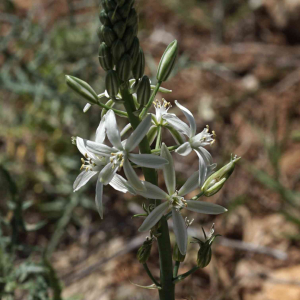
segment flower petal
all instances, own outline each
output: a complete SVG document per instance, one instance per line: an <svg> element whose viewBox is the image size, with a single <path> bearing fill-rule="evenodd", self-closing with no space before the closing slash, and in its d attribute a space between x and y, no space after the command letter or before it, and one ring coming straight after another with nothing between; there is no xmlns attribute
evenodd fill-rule
<svg viewBox="0 0 300 300"><path fill-rule="evenodd" d="M186 142L184 143L175 150L175 152L179 154L179 155L186 156L190 154L192 150L192 149L189 142Z"/></svg>
<svg viewBox="0 0 300 300"><path fill-rule="evenodd" d="M102 201L103 197L103 185L100 181L100 173L97 181L96 188L95 203L99 214L101 218L102 220L103 218L103 205Z"/></svg>
<svg viewBox="0 0 300 300"><path fill-rule="evenodd" d="M146 118L142 121L132 133L127 140L125 147L125 150L129 152L136 148L137 146L145 136L147 133L151 125L151 114L148 114Z"/></svg>
<svg viewBox="0 0 300 300"><path fill-rule="evenodd" d="M180 109L184 114L190 124L190 136L188 137L193 137L195 135L196 131L196 123L194 118L191 112L186 108L180 104L179 103L176 99L175 102L176 106L180 108Z"/></svg>
<svg viewBox="0 0 300 300"><path fill-rule="evenodd" d="M191 131L188 125L182 121L176 116L172 114L167 114L165 115L164 116L164 120L165 120L173 127L180 132L188 136L190 136Z"/></svg>
<svg viewBox="0 0 300 300"><path fill-rule="evenodd" d="M123 168L126 176L128 180L132 186L136 191L145 191L146 189L140 180L133 168L127 158L124 161Z"/></svg>
<svg viewBox="0 0 300 300"><path fill-rule="evenodd" d="M102 144L104 142L105 138L106 129L105 122L105 115L104 115L101 120L99 125L96 131L95 142L98 143Z"/></svg>
<svg viewBox="0 0 300 300"><path fill-rule="evenodd" d="M161 147L161 157L167 160L168 162L168 164L163 165L163 173L165 182L169 195L170 195L174 194L176 187L176 181L174 165L172 156L164 142Z"/></svg>
<svg viewBox="0 0 300 300"><path fill-rule="evenodd" d="M88 182L94 175L98 173L98 171L82 171L77 177L74 182L73 187L73 191L76 192L78 190Z"/></svg>
<svg viewBox="0 0 300 300"><path fill-rule="evenodd" d="M105 185L109 184L112 179L117 171L118 169L118 167L113 165L112 163L108 163L101 171L99 175L100 181Z"/></svg>
<svg viewBox="0 0 300 300"><path fill-rule="evenodd" d="M114 149L104 144L102 144L87 140L86 142L86 146L87 150L88 150L93 153L97 155L106 156L104 157L109 157L112 155L110 154L117 151Z"/></svg>
<svg viewBox="0 0 300 300"><path fill-rule="evenodd" d="M116 190L117 190L124 193L129 192L134 195L136 194L135 190L133 188L127 180L120 175L119 174L115 174L115 175L112 180L111 180L109 184Z"/></svg>
<svg viewBox="0 0 300 300"><path fill-rule="evenodd" d="M204 153L198 149L194 149L198 156L199 162L199 186L202 186L204 182L207 177L207 166L211 164L207 161L206 156L202 154ZM204 149L203 147L202 149Z"/></svg>
<svg viewBox="0 0 300 300"><path fill-rule="evenodd" d="M178 192L179 197L180 196L184 196L196 189L199 188L200 188L199 183L199 171L195 172L187 179L187 180Z"/></svg>
<svg viewBox="0 0 300 300"><path fill-rule="evenodd" d="M164 214L166 210L167 210L169 205L168 201L165 201L165 202L156 207L147 217L144 221L143 223L138 230L139 231L141 232L148 231L159 221Z"/></svg>
<svg viewBox="0 0 300 300"><path fill-rule="evenodd" d="M187 201L187 209L191 211L194 211L199 213L210 214L219 214L223 213L227 211L227 209L219 205L207 202L202 201L188 200Z"/></svg>
<svg viewBox="0 0 300 300"><path fill-rule="evenodd" d="M106 123L107 135L109 140L115 148L120 149L118 150L123 150L123 146L122 148L120 133L118 129L116 120L115 113L112 111L114 110L109 110L106 115Z"/></svg>
<svg viewBox="0 0 300 300"><path fill-rule="evenodd" d="M161 199L159 200L167 199L169 195L157 186L151 183L146 181L142 181L143 184L145 188L145 191L139 191L138 194L146 198L153 199Z"/></svg>
<svg viewBox="0 0 300 300"><path fill-rule="evenodd" d="M134 163L142 167L154 168L157 169L161 168L169 162L165 159L156 155L150 154L135 154L129 153L128 156L129 160L130 160Z"/></svg>
<svg viewBox="0 0 300 300"><path fill-rule="evenodd" d="M174 208L172 208L172 216L174 227L174 231L176 239L177 244L180 251L182 255L186 255L188 237L187 232L187 230L185 222L181 214Z"/></svg>
<svg viewBox="0 0 300 300"><path fill-rule="evenodd" d="M195 150L196 152L196 149L203 158L207 166L212 164L213 160L211 155L205 148L201 147L198 148L193 150Z"/></svg>
<svg viewBox="0 0 300 300"><path fill-rule="evenodd" d="M81 153L84 156L89 155L87 156L93 159L95 158L94 154L90 152L87 148L87 144L88 140L80 138L81 137L76 137L76 145L78 149Z"/></svg>

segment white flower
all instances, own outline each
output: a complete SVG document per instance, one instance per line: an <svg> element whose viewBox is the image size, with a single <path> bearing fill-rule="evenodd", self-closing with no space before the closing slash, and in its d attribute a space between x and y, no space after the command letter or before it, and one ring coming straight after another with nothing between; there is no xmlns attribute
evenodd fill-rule
<svg viewBox="0 0 300 300"><path fill-rule="evenodd" d="M201 187L204 182L207 172L205 168L203 169L203 166L208 166L212 164L212 157L210 153L203 147L209 145L213 144L215 140L215 134L213 130L210 135L208 126L200 133L196 135L196 122L191 112L186 108L179 104L176 99L175 103L184 114L189 122L190 126L189 126L178 118L178 117L172 114L166 114L164 117L167 122L173 127L181 133L185 134L188 138L188 140L178 147L175 151L182 156L186 156L190 154L193 149L197 153L199 160L199 170L205 170L203 172L199 172L199 184Z"/></svg>
<svg viewBox="0 0 300 300"><path fill-rule="evenodd" d="M99 174L96 186L96 193L95 200L97 208L101 218L103 218L103 206L102 202L103 190L103 184L100 180L100 176L101 172L108 161L107 157L101 156L96 155L89 151L86 146L86 140L85 140L77 136L76 140L76 144L78 149L85 158L86 159L81 159L82 163L81 170L83 170L77 177L73 185L73 191L76 192L90 180L94 175ZM113 178L109 184L117 190L125 193L128 191L133 194L135 194L135 192L128 182L120 175L116 174ZM104 142L105 136L105 115L101 121L96 132L95 141L100 144Z"/></svg>
<svg viewBox="0 0 300 300"><path fill-rule="evenodd" d="M176 187L176 182L175 173L172 156L164 143L161 148L161 156L170 162L163 166L163 174L168 193L165 192L157 186L145 181L143 183L147 191L138 191L137 193L146 198L167 200L155 208L147 217L139 229L139 231L148 231L158 222L167 210L171 208L174 225L174 230L178 247L182 254L186 254L187 242L187 231L185 222L180 212L181 209L185 208L191 211L208 214L218 214L228 211L221 206L207 202L191 200L185 200L184 196L198 187L198 179L199 175L196 171L177 192ZM208 171L210 171L216 166L210 166ZM198 172L204 172L203 168Z"/></svg>
<svg viewBox="0 0 300 300"><path fill-rule="evenodd" d="M153 168L161 168L164 164L168 163L166 159L150 154L135 154L130 152L135 149L147 133L151 124L151 115L148 115L137 127L132 133L127 140L121 142L120 132L117 127L116 118L113 111L109 110L106 115L105 126L106 126L107 136L113 147L108 146L96 140L95 142L87 140L86 143L87 149L94 154L103 157L105 157L106 161L105 165L99 175L99 179L105 186L109 183L120 167L124 167L124 171L128 180L134 189L138 191L145 189L131 165L130 161L142 167Z"/></svg>

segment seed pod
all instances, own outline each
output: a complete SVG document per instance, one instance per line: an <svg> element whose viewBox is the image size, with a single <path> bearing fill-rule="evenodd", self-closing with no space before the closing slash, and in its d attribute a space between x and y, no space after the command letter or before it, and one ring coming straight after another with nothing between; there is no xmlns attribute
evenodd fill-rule
<svg viewBox="0 0 300 300"><path fill-rule="evenodd" d="M140 48L136 63L133 68L132 70L133 76L136 79L138 79L142 77L144 73L145 65L145 59L144 54L142 48Z"/></svg>
<svg viewBox="0 0 300 300"><path fill-rule="evenodd" d="M99 18L101 23L106 26L110 26L111 24L111 23L107 14L105 11L106 10L101 10L100 15L99 13Z"/></svg>
<svg viewBox="0 0 300 300"><path fill-rule="evenodd" d="M108 15L109 18L112 24L114 24L119 21L123 19L122 18L120 14L115 10L113 10L109 12Z"/></svg>
<svg viewBox="0 0 300 300"><path fill-rule="evenodd" d="M181 253L178 247L177 243L175 243L175 245L173 249L173 252L172 257L174 261L184 262L183 261L185 260L185 256L187 256L182 254Z"/></svg>
<svg viewBox="0 0 300 300"><path fill-rule="evenodd" d="M125 32L122 41L123 39L123 41L127 52L129 50L136 35L135 35L133 27L127 27L126 31Z"/></svg>
<svg viewBox="0 0 300 300"><path fill-rule="evenodd" d="M204 183L201 189L201 190L205 196L209 197L217 193L223 186L234 170L236 162L240 161L240 157L234 156L235 157L231 157L231 161L220 169L214 173L210 176L208 178Z"/></svg>
<svg viewBox="0 0 300 300"><path fill-rule="evenodd" d="M115 103L111 98L110 101L109 99L106 103L106 106L113 107ZM101 120L105 114L106 114L108 110L104 108L103 108L101 112Z"/></svg>
<svg viewBox="0 0 300 300"><path fill-rule="evenodd" d="M138 17L135 9L133 7L130 11L130 12L126 21L126 25L128 26L132 26L138 23Z"/></svg>
<svg viewBox="0 0 300 300"><path fill-rule="evenodd" d="M104 43L101 43L100 47L99 48L99 54L98 59L99 57L99 62L102 68L106 71L113 69L112 56L110 52L110 48Z"/></svg>
<svg viewBox="0 0 300 300"><path fill-rule="evenodd" d="M133 41L132 45L128 53L129 53L130 56L132 60L132 64L135 65L136 62L139 54L139 48L140 50L139 44L139 40L136 36Z"/></svg>
<svg viewBox="0 0 300 300"><path fill-rule="evenodd" d="M109 96L111 97L115 97L118 93L120 84L116 71L112 70L111 70L106 73L105 84L106 89Z"/></svg>
<svg viewBox="0 0 300 300"><path fill-rule="evenodd" d="M87 100L91 103L94 104L98 103L98 97L96 93L90 85L84 81L76 77L72 76L66 75L66 82L69 87L74 91L85 98Z"/></svg>
<svg viewBox="0 0 300 300"><path fill-rule="evenodd" d="M151 93L150 81L148 77L145 74L138 85L137 94L137 98L138 102L140 105L140 107L144 107L147 103L149 100Z"/></svg>
<svg viewBox="0 0 300 300"><path fill-rule="evenodd" d="M120 21L116 23L113 27L114 32L116 33L119 39L121 39L123 36L126 29L126 25L125 22L121 21Z"/></svg>
<svg viewBox="0 0 300 300"><path fill-rule="evenodd" d="M118 8L119 14L123 17L121 18L126 19L128 16L132 6L132 1L129 1L126 3L121 7L120 8L119 10Z"/></svg>
<svg viewBox="0 0 300 300"><path fill-rule="evenodd" d="M164 53L161 59L158 67L157 76L157 80L160 81L166 81L168 78L174 66L175 61L177 56L178 49L178 45L177 40L175 40L169 44Z"/></svg>
<svg viewBox="0 0 300 300"><path fill-rule="evenodd" d="M117 73L120 79L124 81L129 80L131 72L132 64L130 56L128 54L124 54L118 62L116 68Z"/></svg>
<svg viewBox="0 0 300 300"><path fill-rule="evenodd" d="M139 249L137 253L137 257L138 261L142 264L145 264L148 260L151 252L152 244L152 239L147 238L145 242L143 244Z"/></svg>
<svg viewBox="0 0 300 300"><path fill-rule="evenodd" d="M110 27L106 26L101 26L101 30L104 42L110 47L114 41L117 37L113 30Z"/></svg>
<svg viewBox="0 0 300 300"><path fill-rule="evenodd" d="M112 52L113 58L115 63L117 63L122 56L125 52L125 46L122 40L116 39L112 45Z"/></svg>

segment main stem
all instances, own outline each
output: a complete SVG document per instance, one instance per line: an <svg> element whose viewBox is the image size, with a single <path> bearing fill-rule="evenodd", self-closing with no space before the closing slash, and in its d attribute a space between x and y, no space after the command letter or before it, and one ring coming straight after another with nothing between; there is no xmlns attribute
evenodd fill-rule
<svg viewBox="0 0 300 300"><path fill-rule="evenodd" d="M160 234L157 239L158 243L159 254L160 260L160 279L161 289L159 290L159 294L160 300L175 300L175 286L173 282L173 273L172 252L169 233L169 230L166 218L165 219L164 215L160 221L161 225L159 229ZM124 106L127 112L129 121L134 129L139 125L140 121L139 117L133 114L135 110L134 100L128 90L128 86L121 89L121 94L124 101ZM143 172L146 180L158 186L157 174L155 169L143 168ZM139 145L141 153L147 154L151 154L151 149L146 135ZM157 204L159 204L159 200L157 200Z"/></svg>

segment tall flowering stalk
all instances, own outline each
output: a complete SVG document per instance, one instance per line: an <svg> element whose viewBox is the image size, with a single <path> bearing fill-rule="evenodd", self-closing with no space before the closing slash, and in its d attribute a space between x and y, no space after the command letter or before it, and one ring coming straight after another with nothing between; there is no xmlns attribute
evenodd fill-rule
<svg viewBox="0 0 300 300"><path fill-rule="evenodd" d="M211 258L211 245L216 235L204 236L206 241L196 240L200 247L197 259L197 266L184 274L178 275L180 265L184 260L188 246L188 228L192 222L183 218L181 212L185 210L208 214L220 214L227 211L224 207L199 199L203 195L208 197L218 192L232 173L239 158L233 157L227 165L217 171L211 155L206 148L214 142L216 136L214 132L210 133L207 127L197 133L196 122L191 112L176 100L175 103L187 119L188 125L169 110L172 105L166 101L155 100L157 92L172 92L161 87L162 83L167 80L174 66L178 50L178 44L176 40L167 47L160 61L157 72L157 85L151 85L148 77L144 75L145 65L145 58L137 36L138 30L138 17L134 5L134 0L101 0L102 8L99 16L101 24L98 31L100 43L98 56L101 67L106 71L105 91L98 95L89 84L76 77L66 76L66 81L70 88L88 101L83 110L85 113L95 104L102 109L100 124L97 129L94 141L77 137L73 141L83 156L81 170L72 187L77 191L97 174L95 202L101 218L103 218L102 196L108 184L118 191L138 195L150 200L148 205L142 205L145 213L137 216L144 218L138 231L149 231L149 236L138 251L138 259L143 265L153 284L145 288L158 289L160 300L175 300L175 284L184 279L199 268L207 266ZM199 160L199 168L184 184L181 188L177 190L176 175L172 155L173 150L184 157L195 151ZM155 279L147 265L152 245L156 240L158 244L160 267L160 280ZM175 144L168 147L162 142L163 130L168 130L173 136ZM173 255L170 239L168 223L169 217L173 220L176 242L173 246ZM158 170L162 170L167 192L158 187ZM130 122L119 132L116 116L125 118ZM201 193L191 199L186 199L186 194L201 188ZM142 169L144 180L140 179L136 172L138 168ZM124 110L115 109L115 103L123 104ZM122 141L122 136L130 130L132 131L128 138ZM153 104L155 108L155 114L148 113ZM126 180L120 173L125 173Z"/></svg>

